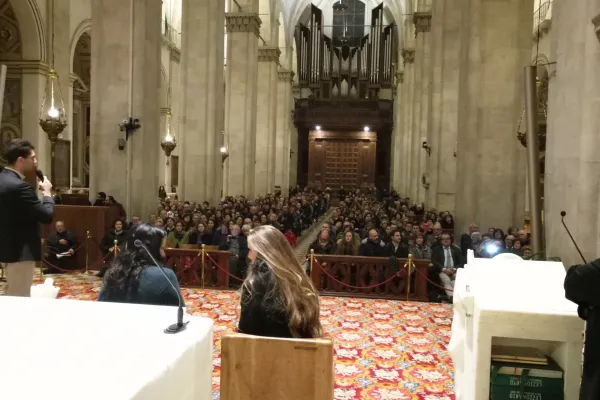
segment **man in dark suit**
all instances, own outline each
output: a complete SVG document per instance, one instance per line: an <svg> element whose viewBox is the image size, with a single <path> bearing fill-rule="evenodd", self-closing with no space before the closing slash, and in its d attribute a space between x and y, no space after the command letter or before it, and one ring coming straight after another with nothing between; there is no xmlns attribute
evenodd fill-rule
<svg viewBox="0 0 600 400"><path fill-rule="evenodd" d="M448 297L452 298L456 273L456 269L464 266L461 250L458 248L452 245L452 240L450 234L444 233L441 237L441 246L437 246L432 249L432 256L431 260L434 267L439 274L439 277L444 287Z"/></svg>
<svg viewBox="0 0 600 400"><path fill-rule="evenodd" d="M7 163L6 167L0 171L0 262L5 266L7 283L5 295L26 297L30 296L30 289L33 277L35 262L42 260L40 228L39 223L51 224L54 214L54 204L51 191L52 185L46 177L38 184L44 196L42 201L39 200L33 187L25 181L25 175L35 172L37 164L35 149L31 143L22 139L15 139L8 142L5 147L3 156Z"/></svg>

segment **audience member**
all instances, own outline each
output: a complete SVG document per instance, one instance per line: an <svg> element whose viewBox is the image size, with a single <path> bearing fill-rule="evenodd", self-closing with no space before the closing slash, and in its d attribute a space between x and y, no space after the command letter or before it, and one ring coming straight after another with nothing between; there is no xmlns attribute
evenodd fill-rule
<svg viewBox="0 0 600 400"><path fill-rule="evenodd" d="M47 260L48 268L43 272L48 274L59 273L62 271L72 270L77 268L76 261L74 257L77 246L77 239L74 233L66 230L65 225L63 221L57 221L55 224L55 231L50 234L47 240L47 246L48 254L46 260Z"/></svg>
<svg viewBox="0 0 600 400"><path fill-rule="evenodd" d="M106 273L103 286L98 297L98 301L174 306L179 305L180 287L175 273L170 268L163 268L163 272L167 275L168 280L175 286L176 292L158 267L154 263L143 248L134 246L135 240L139 240L145 245L156 260L164 259L165 232L161 229L145 224L140 224L133 227L128 236L126 246L112 262Z"/></svg>
<svg viewBox="0 0 600 400"><path fill-rule="evenodd" d="M241 312L238 328L240 332L253 335L288 338L320 338L323 332L319 317L319 297L310 280L296 259L289 244L281 232L272 226L262 226L250 231L248 238L248 257L251 263L241 289Z"/></svg>

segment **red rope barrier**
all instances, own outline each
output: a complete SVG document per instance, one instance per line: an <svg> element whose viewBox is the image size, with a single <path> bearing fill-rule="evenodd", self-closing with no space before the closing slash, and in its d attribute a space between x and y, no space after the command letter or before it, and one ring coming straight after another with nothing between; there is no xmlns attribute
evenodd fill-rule
<svg viewBox="0 0 600 400"><path fill-rule="evenodd" d="M85 268L80 269L68 270L60 268L44 259L42 262L50 267L62 272L69 273L71 273L85 271ZM108 257L112 255L114 253L108 253L107 255L93 263L90 267L105 261Z"/></svg>
<svg viewBox="0 0 600 400"><path fill-rule="evenodd" d="M367 286L362 287L358 286L354 286L341 281L340 281L327 272L317 260L315 256L314 261L318 265L321 270L326 275L334 281L344 286L354 289L371 289L385 284L389 282L395 278L400 276L400 271L393 275L391 277L384 281L379 283ZM406 268L406 263L405 266Z"/></svg>
<svg viewBox="0 0 600 400"><path fill-rule="evenodd" d="M446 291L453 292L453 289L447 289L444 287L432 281L420 271L417 269L416 268L416 272L420 274L424 279L432 285L436 287L440 288Z"/></svg>
<svg viewBox="0 0 600 400"><path fill-rule="evenodd" d="M45 247L50 251L55 254L59 254L57 248L53 246L50 246L46 244L46 246ZM73 248L73 252L77 252L79 250L84 246L85 246L86 242L84 240L84 242L74 249Z"/></svg>
<svg viewBox="0 0 600 400"><path fill-rule="evenodd" d="M233 275L220 266L208 253L209 252L206 252L206 256L212 261L214 265L222 271L224 272L231 277L241 282L242 282L245 280Z"/></svg>

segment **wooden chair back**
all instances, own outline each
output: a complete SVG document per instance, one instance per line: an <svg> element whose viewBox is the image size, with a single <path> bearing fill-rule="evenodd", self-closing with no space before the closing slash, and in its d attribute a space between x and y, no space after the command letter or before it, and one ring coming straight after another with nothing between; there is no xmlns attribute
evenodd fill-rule
<svg viewBox="0 0 600 400"><path fill-rule="evenodd" d="M240 334L230 334L222 336L220 391L220 400L334 400L334 379L333 346L331 339L288 339L264 337Z"/></svg>

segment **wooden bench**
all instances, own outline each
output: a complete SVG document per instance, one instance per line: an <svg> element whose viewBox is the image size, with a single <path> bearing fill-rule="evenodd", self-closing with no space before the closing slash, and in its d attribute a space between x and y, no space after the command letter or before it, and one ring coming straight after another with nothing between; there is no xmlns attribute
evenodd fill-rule
<svg viewBox="0 0 600 400"><path fill-rule="evenodd" d="M240 334L227 334L222 337L221 354L220 400L334 400L334 379L333 346L331 339L288 339L264 337Z"/></svg>

